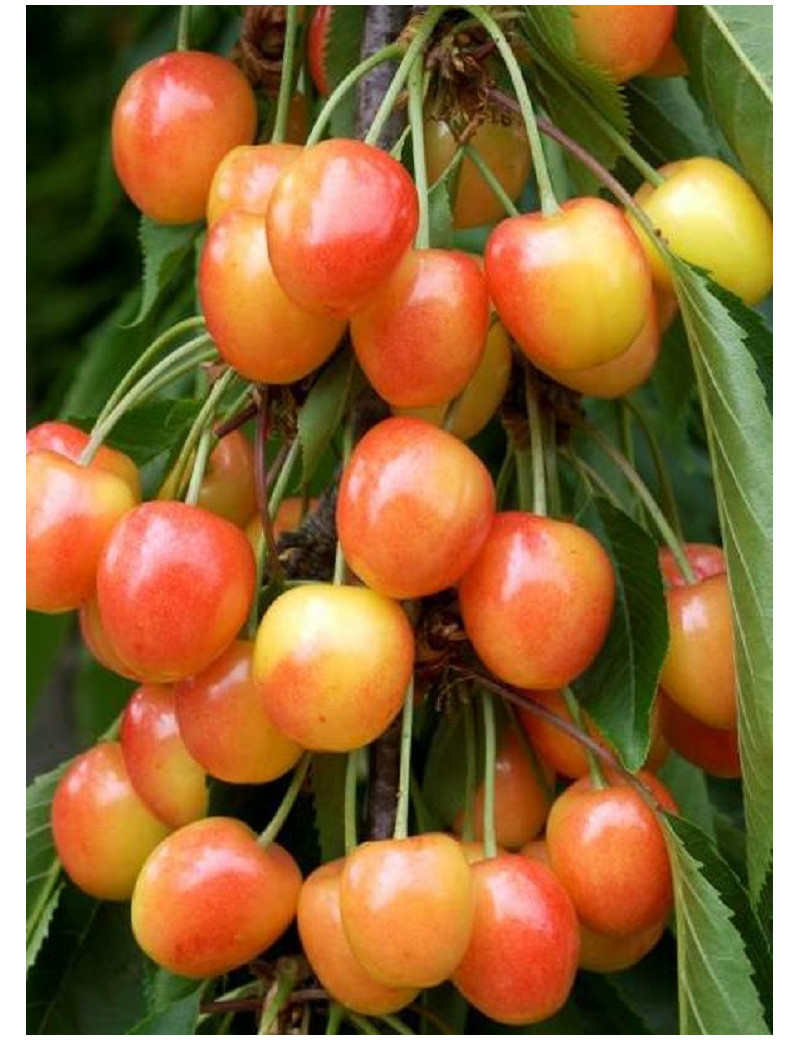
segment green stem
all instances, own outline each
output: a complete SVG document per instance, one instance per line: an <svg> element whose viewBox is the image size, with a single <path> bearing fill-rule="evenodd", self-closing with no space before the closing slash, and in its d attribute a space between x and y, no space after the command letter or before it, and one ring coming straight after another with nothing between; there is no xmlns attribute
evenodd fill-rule
<svg viewBox="0 0 800 1040"><path fill-rule="evenodd" d="M336 1002L330 1002L325 1031L325 1035L338 1035L339 1033L343 1017L343 1009L341 1005Z"/></svg>
<svg viewBox="0 0 800 1040"><path fill-rule="evenodd" d="M278 555L273 527L273 519L267 499L267 478L265 474L265 454L267 442L270 432L269 387L263 384L258 390L258 404L254 454L255 481L257 508L261 523L261 537L259 547L261 560L262 570L266 569L270 579L282 582L285 577ZM283 462L279 461L282 454L284 462L289 449L284 443L272 465L282 468Z"/></svg>
<svg viewBox="0 0 800 1040"><path fill-rule="evenodd" d="M493 858L497 856L497 849L495 815L495 778L497 753L494 708L492 698L487 689L482 688L481 692L485 739L484 778L483 846L484 858Z"/></svg>
<svg viewBox="0 0 800 1040"><path fill-rule="evenodd" d="M474 713L472 699L466 701L464 705L465 717L465 750L466 760L465 783L465 799L463 837L465 841L473 841L475 837L475 818L474 807L476 784L476 764L477 750Z"/></svg>
<svg viewBox="0 0 800 1040"><path fill-rule="evenodd" d="M409 95L408 110L412 139L414 176L419 206L419 220L415 243L417 249L428 249L430 240L429 201L424 136L423 111L424 89L424 65L421 53L416 59L411 69L408 84Z"/></svg>
<svg viewBox="0 0 800 1040"><path fill-rule="evenodd" d="M342 446L342 469L346 467L352 453L355 437L354 413L351 408L350 416L344 428ZM347 572L346 562L341 543L337 538L333 580L333 585L340 585L346 582Z"/></svg>
<svg viewBox="0 0 800 1040"><path fill-rule="evenodd" d="M360 749L349 751L346 766L344 802L344 834L345 852L348 856L358 844L357 795L358 762Z"/></svg>
<svg viewBox="0 0 800 1040"><path fill-rule="evenodd" d="M673 488L662 451L648 419L636 403L629 396L622 399L625 407L633 414L645 436L660 486L663 506L670 525L681 542L685 541L683 534L679 511Z"/></svg>
<svg viewBox="0 0 800 1040"><path fill-rule="evenodd" d="M401 160L402 152L406 141L411 132L411 125L406 125L389 153L391 157L399 161Z"/></svg>
<svg viewBox="0 0 800 1040"><path fill-rule="evenodd" d="M570 687L565 687L561 692L566 704L571 718L576 727L588 735L588 731L585 725L579 704L575 695ZM588 746L584 746L584 752L587 759L592 785L595 789L599 790L608 786L595 754Z"/></svg>
<svg viewBox="0 0 800 1040"><path fill-rule="evenodd" d="M514 451L516 475L517 480L518 504L519 509L524 512L532 512L533 500L531 482L531 469L527 456L527 452L515 446Z"/></svg>
<svg viewBox="0 0 800 1040"><path fill-rule="evenodd" d="M635 450L630 413L625 409L622 400L615 401L615 407L619 431L620 445L622 453L632 467L636 466ZM647 519L642 502L637 497L636 504L636 518L642 527L647 528Z"/></svg>
<svg viewBox="0 0 800 1040"><path fill-rule="evenodd" d="M194 420L185 438L179 455L173 468L173 472L177 475L176 493L179 492L182 476L194 451L200 439L213 420L214 413L219 399L237 376L234 369L230 369L217 379L206 400ZM193 469L193 478L197 471L197 465ZM201 473L198 481L203 481ZM203 471L206 466L203 462ZM199 494L199 485L196 492Z"/></svg>
<svg viewBox="0 0 800 1040"><path fill-rule="evenodd" d="M593 485L597 487L604 496L618 509L625 511L619 498L603 477L590 465L578 456L570 447L565 452L589 492L593 497Z"/></svg>
<svg viewBox="0 0 800 1040"><path fill-rule="evenodd" d="M266 848L275 840L293 807L298 796L312 759L311 751L305 751L295 768L293 777L281 802L272 819L260 836L257 841L262 848Z"/></svg>
<svg viewBox="0 0 800 1040"><path fill-rule="evenodd" d="M393 838L397 840L405 839L408 835L408 824L410 788L412 739L414 708L414 682L412 674L406 690L403 709L400 749L400 762L398 786L397 807Z"/></svg>
<svg viewBox="0 0 800 1040"><path fill-rule="evenodd" d="M519 216L519 211L514 202L506 192L497 177L477 150L469 144L465 144L463 147L466 154L474 164L489 188L501 204L509 217Z"/></svg>
<svg viewBox="0 0 800 1040"><path fill-rule="evenodd" d="M296 38L297 16L297 7L289 4L286 9L285 38L282 59L281 77L275 121L272 136L272 143L282 143L285 139L287 122L293 85L293 68Z"/></svg>
<svg viewBox="0 0 800 1040"><path fill-rule="evenodd" d="M274 521L279 507L285 496L288 483L301 449L300 439L298 435L292 442L287 455L273 486L269 501L269 509L270 517Z"/></svg>
<svg viewBox="0 0 800 1040"><path fill-rule="evenodd" d="M316 119L307 139L306 146L309 147L319 142L333 112L352 87L362 78L375 67L385 62L400 58L405 49L402 43L395 42L383 48L361 62L350 71L341 81L330 95Z"/></svg>
<svg viewBox="0 0 800 1040"><path fill-rule="evenodd" d="M537 388L534 382L531 366L527 365L525 369L525 383L526 403L531 449L531 464L533 493L532 512L540 516L547 516L547 494L542 418Z"/></svg>
<svg viewBox="0 0 800 1040"><path fill-rule="evenodd" d="M191 5L181 5L180 8L176 48L179 51L185 51L189 49L189 36L191 16Z"/></svg>
<svg viewBox="0 0 800 1040"><path fill-rule="evenodd" d="M508 437L506 451L496 482L496 502L498 510L503 509L514 468L515 454L513 444L510 438Z"/></svg>
<svg viewBox="0 0 800 1040"><path fill-rule="evenodd" d="M559 212L559 205L550 178L535 115L524 77L518 61L502 30L495 20L480 6L467 5L464 9L479 21L492 39L505 63L519 104L522 117L529 138L536 182L538 187L542 213L546 216L551 216Z"/></svg>
<svg viewBox="0 0 800 1040"><path fill-rule="evenodd" d="M427 41L446 7L442 6L433 6L424 14L417 27L416 32L404 53L400 64L374 117L371 125L364 139L367 144L375 145L379 138L385 124L389 118L409 75L415 61L422 52Z"/></svg>
<svg viewBox="0 0 800 1040"><path fill-rule="evenodd" d="M368 1035L380 1035L380 1031L373 1026L369 1019L348 1009L347 1008L346 1014L351 1023L357 1028L360 1033Z"/></svg>
<svg viewBox="0 0 800 1040"><path fill-rule="evenodd" d="M389 1014L381 1016L381 1020L385 1023L397 1033L404 1035L416 1035L413 1030L409 1027L396 1015Z"/></svg>
<svg viewBox="0 0 800 1040"><path fill-rule="evenodd" d="M273 1032L272 1027L286 1006L298 980L298 970L296 962L287 959L284 966L278 969L277 984L268 1004L263 1008L259 1023L258 1035L267 1035Z"/></svg>
<svg viewBox="0 0 800 1040"><path fill-rule="evenodd" d="M213 435L210 425L202 433L199 440L188 489L184 500L187 504L196 505L199 499L203 479L211 450L211 444Z"/></svg>

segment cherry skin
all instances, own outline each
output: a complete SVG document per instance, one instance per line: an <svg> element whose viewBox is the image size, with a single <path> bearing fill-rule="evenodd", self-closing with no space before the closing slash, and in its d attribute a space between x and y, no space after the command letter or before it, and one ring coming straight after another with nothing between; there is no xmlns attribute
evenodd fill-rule
<svg viewBox="0 0 800 1040"><path fill-rule="evenodd" d="M587 777L574 783L555 800L548 820L546 834L548 852L555 872L567 890L582 923L591 930L619 938L630 936L664 921L672 904L671 872L666 845L656 815L634 788L623 783L600 789L593 788Z"/></svg>
<svg viewBox="0 0 800 1040"><path fill-rule="evenodd" d="M676 5L570 5L577 53L585 61L602 69L617 83L622 83L648 70L657 59L672 35L676 18Z"/></svg>
<svg viewBox="0 0 800 1040"><path fill-rule="evenodd" d="M329 995L335 1000L360 1014L383 1015L396 1011L410 1003L417 995L418 989L386 986L372 978L356 958L344 931L341 915L340 881L345 862L343 858L321 866L305 879L300 894L297 910L297 923L303 948L314 972Z"/></svg>
<svg viewBox="0 0 800 1040"><path fill-rule="evenodd" d="M521 193L530 174L532 162L530 148L524 128L519 120L508 123L486 120L479 125L469 142L493 172L510 198L515 201ZM470 157L465 155L459 169L455 198L452 208L453 227L457 229L473 228L495 223L506 215L506 211L488 185ZM455 155L458 145L446 120L426 119L424 126L425 153L428 180L431 185L441 176Z"/></svg>
<svg viewBox="0 0 800 1040"><path fill-rule="evenodd" d="M587 774L589 768L586 753L582 744L543 717L521 708L517 713L520 722L536 754L560 776L577 779ZM557 690L526 690L525 694L531 701L544 707L567 722L573 721L562 693ZM607 746L599 731L582 708L581 716L589 735L602 746Z"/></svg>
<svg viewBox="0 0 800 1040"><path fill-rule="evenodd" d="M102 552L97 575L97 595L101 621L109 639L126 666L150 682L173 682L201 671L233 642L247 618L255 584L255 567L252 549L243 532L228 521L195 506L177 502L148 502L130 511L117 525Z"/></svg>
<svg viewBox="0 0 800 1040"><path fill-rule="evenodd" d="M724 778L737 778L741 776L741 763L738 745L738 734L736 729L720 729L705 725L680 707L662 691L659 700L661 705L664 736L667 744L685 759L713 776Z"/></svg>
<svg viewBox="0 0 800 1040"><path fill-rule="evenodd" d="M454 436L418 419L395 417L379 422L358 442L342 475L337 504L337 532L348 565L367 585L385 595L400 599L429 595L453 585L475 559L489 531L494 510L494 490L490 474L480 459Z"/></svg>
<svg viewBox="0 0 800 1040"><path fill-rule="evenodd" d="M76 609L93 595L98 564L103 549L115 525L137 504L128 483L114 473L97 467L81 466L65 456L46 449L37 449L26 455L26 608L52 615Z"/></svg>
<svg viewBox="0 0 800 1040"><path fill-rule="evenodd" d="M613 567L602 545L587 531L571 523L514 511L497 514L479 555L458 583L459 602L467 634L482 662L501 679L527 689L560 689L587 668L605 640L613 611L615 582Z"/></svg>
<svg viewBox="0 0 800 1040"><path fill-rule="evenodd" d="M657 189L646 183L636 192L635 199L665 238L670 250L683 259L709 271L713 279L748 304L759 303L771 289L773 277L773 230L770 216L752 188L735 170L715 158L697 157L668 164L657 171L666 179ZM671 273L636 222L632 221L650 263L655 284L663 291L672 289Z"/></svg>
<svg viewBox="0 0 800 1040"><path fill-rule="evenodd" d="M271 143L256 145L241 145L228 152L216 168L209 190L206 211L207 221L209 228L230 210L237 209L264 217L276 182L281 173L303 153L300 144Z"/></svg>
<svg viewBox="0 0 800 1040"><path fill-rule="evenodd" d="M78 615L81 634L85 645L95 660L105 668L128 679L138 681L142 678L129 668L121 659L118 653L110 641L103 625L96 596L94 595L80 606Z"/></svg>
<svg viewBox="0 0 800 1040"><path fill-rule="evenodd" d="M82 754L72 762L59 782L53 799L51 819L55 848L62 865L72 881L84 891L98 899L120 901L130 899L139 870L151 852L170 832L170 828L151 811L132 786L119 743L100 743Z"/></svg>
<svg viewBox="0 0 800 1040"><path fill-rule="evenodd" d="M129 777L136 791L157 816L172 828L177 828L205 816L208 808L208 793L204 769L189 753L178 727L174 694L170 687L156 684L143 684L132 695L123 714L120 735L120 741Z"/></svg>
<svg viewBox="0 0 800 1040"><path fill-rule="evenodd" d="M47 421L29 429L26 434L26 455L35 450L45 449L68 458L77 464L90 439L89 435L80 429L60 421ZM102 470L116 475L127 483L132 495L137 502L141 499L141 486L138 468L128 456L102 444L89 464L89 468Z"/></svg>
<svg viewBox="0 0 800 1040"><path fill-rule="evenodd" d="M156 849L144 865L134 888L131 911L134 936L143 951L159 965L174 973L191 978L204 978L220 975L251 960L278 939L294 918L302 877L293 857L279 845L259 846L256 834L242 822L228 817L211 817L194 822L175 832Z"/></svg>
<svg viewBox="0 0 800 1040"><path fill-rule="evenodd" d="M306 44L307 52L307 64L309 73L316 89L324 97L330 96L331 88L325 67L324 59L326 39L329 31L332 11L332 5L316 5L309 27Z"/></svg>
<svg viewBox="0 0 800 1040"><path fill-rule="evenodd" d="M207 327L224 359L243 376L255 382L287 384L304 377L321 365L335 350L345 330L345 321L323 315L310 313L288 297L277 280L267 248L262 217L239 210L230 211L211 228L204 246L199 271L199 295Z"/></svg>
<svg viewBox="0 0 800 1040"><path fill-rule="evenodd" d="M442 404L459 394L477 371L484 348L489 325L489 298L485 280L478 264L468 254L439 249L409 250L393 273L351 321L351 335L354 349L362 369L372 385L391 406L418 407Z"/></svg>
<svg viewBox="0 0 800 1040"><path fill-rule="evenodd" d="M254 649L253 674L273 723L281 732L305 748L320 751L348 751L368 744L384 731L400 709L413 667L414 639L408 619L397 603L366 588L319 584L297 587L282 594L270 605L259 626Z"/></svg>
<svg viewBox="0 0 800 1040"><path fill-rule="evenodd" d="M253 448L250 442L240 430L234 430L219 440L210 454L200 488L197 503L201 507L226 519L240 527L245 525L256 509L256 498ZM179 474L173 469L157 496L163 501L182 497L178 480ZM183 477L188 482L188 472Z"/></svg>
<svg viewBox="0 0 800 1040"><path fill-rule="evenodd" d="M372 841L359 846L345 860L340 883L341 913L344 930L356 958L370 976L388 986L417 988L437 985L449 977L463 957L470 939L473 910L472 880L469 866L458 841L445 834L430 833L399 840Z"/></svg>
<svg viewBox="0 0 800 1040"><path fill-rule="evenodd" d="M412 243L418 221L417 197L413 181L401 164L379 149L355 140L332 139L305 149L301 157L282 174L274 188L266 219L269 254L276 279L287 295L306 310L340 318L351 316L390 275Z"/></svg>
<svg viewBox="0 0 800 1040"><path fill-rule="evenodd" d="M575 911L565 890L550 869L521 855L503 854L474 863L471 868L475 893L475 909L472 932L466 954L453 974L453 982L470 1004L495 1021L512 1025L538 1022L554 1014L567 1000L575 978L578 963L579 935Z"/></svg>
<svg viewBox="0 0 800 1040"><path fill-rule="evenodd" d="M203 671L177 684L174 690L176 715L181 735L190 754L211 775L228 783L255 784L271 781L289 771L302 754L302 749L277 729L267 713L262 693L253 680L253 642L237 641Z"/></svg>
<svg viewBox="0 0 800 1040"><path fill-rule="evenodd" d="M726 573L727 567L723 550L716 545L703 543L687 543L684 548L694 574L699 581L720 574ZM659 565L665 582L668 588L679 587L684 587L688 584L674 556L665 546L659 550Z"/></svg>
<svg viewBox="0 0 800 1040"><path fill-rule="evenodd" d="M206 52L183 51L169 53L153 60L136 70L125 84L116 103L112 120L112 153L115 170L127 194L146 216L164 223L187 223L204 218L209 189L217 165L233 147L252 143L256 129L257 112L253 93L243 74L230 61Z"/></svg>

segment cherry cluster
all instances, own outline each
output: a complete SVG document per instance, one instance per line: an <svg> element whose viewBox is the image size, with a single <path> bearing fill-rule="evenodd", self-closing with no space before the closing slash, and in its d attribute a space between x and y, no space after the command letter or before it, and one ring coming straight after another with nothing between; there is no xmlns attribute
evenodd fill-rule
<svg viewBox="0 0 800 1040"><path fill-rule="evenodd" d="M580 393L616 398L647 379L677 304L662 247L636 219L599 197L576 198L504 220L491 232L483 258L420 244L418 187L401 163L370 143L336 138L309 145L254 144L257 116L252 88L232 62L209 54L180 50L136 70L117 101L112 128L114 164L124 188L144 214L166 224L208 219L198 278L202 316L221 361L247 382L289 386L313 374L337 351L346 333L368 383L394 412L359 438L343 464L334 519L345 581L300 583L279 593L260 615L257 559L263 550L251 443L238 429L219 440L191 502L172 500L181 481L170 478L157 499L144 502L132 460L65 423L45 423L29 431L27 443L27 607L50 613L79 610L85 644L105 666L139 683L122 718L118 739L99 744L72 762L55 793L52 822L57 852L72 881L99 899L132 900L133 933L150 958L180 975L211 978L245 964L273 943L296 917L304 952L329 995L360 1014L386 1014L408 1005L420 990L450 978L473 1005L500 1022L529 1023L553 1015L570 993L577 968L614 971L634 963L658 942L671 907L670 865L657 811L678 808L651 771L632 778L612 769L613 753L564 689L591 665L607 637L615 602L615 570L601 542L574 521L548 517L538 494L532 511L497 509L493 476L465 441L490 421L508 389L514 343L530 389L539 373ZM419 602L450 590L475 664L492 683L512 688L539 708L507 723L490 773L451 823L456 835L483 839L483 846L439 832L364 843L306 877L275 839L281 819L259 836L234 817L208 817L207 776L238 784L265 784L294 770L289 792L297 794L313 752L353 752L378 739L413 700ZM738 775L732 609L721 549L689 545L688 573L671 551L661 552L670 630L648 768L656 770L670 746L717 776ZM742 177L715 159L695 158L666 167L636 198L675 253L710 270L719 283L753 303L771 288L771 221ZM508 193L517 196L530 171L530 151L518 120L482 123L470 144ZM504 212L466 158L453 207L457 227L494 221ZM426 174L435 180L458 146L445 120L426 122ZM666 19L643 64L606 65L619 82L651 65L670 39L675 7L660 5ZM603 65L588 13L625 8L577 8L576 34L587 58ZM287 527L298 525L304 511L293 501Z"/></svg>

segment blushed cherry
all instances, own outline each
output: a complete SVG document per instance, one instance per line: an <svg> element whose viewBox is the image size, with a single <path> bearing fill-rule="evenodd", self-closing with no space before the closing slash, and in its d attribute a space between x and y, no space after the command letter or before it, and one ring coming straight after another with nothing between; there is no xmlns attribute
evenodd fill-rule
<svg viewBox="0 0 800 1040"><path fill-rule="evenodd" d="M34 450L45 449L70 459L78 464L82 454L90 440L89 434L70 424L59 421L46 421L29 429L26 434L26 455ZM138 468L129 456L105 445L101 445L88 465L94 469L99 469L116 475L128 484L133 498L138 502L141 498L141 484Z"/></svg>
<svg viewBox="0 0 800 1040"><path fill-rule="evenodd" d="M118 653L110 641L103 625L96 596L94 595L80 606L78 614L81 634L85 645L95 660L107 669L123 677L137 681L141 678L123 662Z"/></svg>
<svg viewBox="0 0 800 1040"><path fill-rule="evenodd" d="M661 53L672 35L676 18L676 5L570 5L570 9L577 53L583 60L599 67L617 83L622 83L650 69Z"/></svg>
<svg viewBox="0 0 800 1040"><path fill-rule="evenodd" d="M206 211L207 221L209 228L230 210L237 209L264 217L276 182L281 173L303 153L300 144L270 143L255 145L241 145L230 150L222 159L216 169L209 190Z"/></svg>
<svg viewBox="0 0 800 1040"><path fill-rule="evenodd" d="M722 729L708 726L684 710L662 691L659 698L661 706L663 731L667 744L685 759L703 770L710 775L722 778L736 778L741 776L742 772L738 743L738 732L736 728Z"/></svg>

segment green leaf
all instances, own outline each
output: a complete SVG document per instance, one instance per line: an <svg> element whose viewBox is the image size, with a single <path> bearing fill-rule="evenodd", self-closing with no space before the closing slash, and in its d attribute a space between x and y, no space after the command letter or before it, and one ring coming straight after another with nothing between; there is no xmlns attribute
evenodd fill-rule
<svg viewBox="0 0 800 1040"><path fill-rule="evenodd" d="M318 466L334 436L344 416L348 400L360 376L360 371L350 348L340 352L319 375L299 413L298 428L302 451L302 482L309 482L313 477Z"/></svg>
<svg viewBox="0 0 800 1040"><path fill-rule="evenodd" d="M74 618L71 614L46 615L31 611L26 611L26 712L29 720L33 712L61 653L74 623Z"/></svg>
<svg viewBox="0 0 800 1040"><path fill-rule="evenodd" d="M771 860L772 834L772 424L753 357L746 344L754 334L747 309L741 304L723 306L719 291L701 273L681 261L673 260L675 284L693 356L708 440L732 598L736 656L739 739L742 762L750 886L756 898L761 889Z"/></svg>
<svg viewBox="0 0 800 1040"><path fill-rule="evenodd" d="M33 926L28 932L26 944L26 973L34 964L49 932L51 922L57 908L60 898L65 886L59 872L58 879L55 886L49 893L34 921Z"/></svg>
<svg viewBox="0 0 800 1040"><path fill-rule="evenodd" d="M772 5L680 5L676 40L688 62L690 86L714 123L719 126L742 165L746 175L766 205L772 210L772 14Z"/></svg>
<svg viewBox="0 0 800 1040"><path fill-rule="evenodd" d="M451 249L453 245L453 239L454 233L452 211L452 194L456 184L459 167L457 163L447 176L438 179L428 190L430 246L434 248Z"/></svg>
<svg viewBox="0 0 800 1040"><path fill-rule="evenodd" d="M659 771L659 775L675 799L679 808L681 817L693 823L709 837L713 837L715 830L715 816L714 809L709 797L705 774L702 770L688 762L676 753L672 753L663 767Z"/></svg>
<svg viewBox="0 0 800 1040"><path fill-rule="evenodd" d="M616 600L610 630L602 649L590 667L575 684L576 690L596 724L617 751L626 767L634 771L641 767L647 755L650 743L650 715L668 642L668 623L656 543L646 532L623 512L604 499L598 499L599 533L614 566L616 581Z"/></svg>
<svg viewBox="0 0 800 1040"><path fill-rule="evenodd" d="M203 402L196 399L165 399L152 401L135 407L125 413L115 425L104 443L129 455L138 466L143 466L164 452L181 445L200 409ZM93 416L71 416L68 421L86 430L90 430L97 418Z"/></svg>
<svg viewBox="0 0 800 1040"><path fill-rule="evenodd" d="M311 768L311 781L313 796L315 824L318 835L321 854L321 862L326 863L341 857L345 853L344 830L344 796L347 755L329 753L314 755Z"/></svg>
<svg viewBox="0 0 800 1040"><path fill-rule="evenodd" d="M144 964L143 985L149 1011L145 1017L127 1031L131 1034L167 1034L190 1035L194 1034L200 1011L200 1002L206 983L172 974L147 960Z"/></svg>
<svg viewBox="0 0 800 1040"><path fill-rule="evenodd" d="M750 934L758 927L755 917L741 908L749 903L734 874L721 859L701 831L680 818L663 814L664 830L670 856L675 898L675 915L678 950L679 1008L681 1034L765 1034L769 1032L754 980L754 967L749 958L739 929L744 925ZM731 898L737 905L736 911L727 902Z"/></svg>
<svg viewBox="0 0 800 1040"><path fill-rule="evenodd" d="M76 724L77 737L81 746L91 746L107 729L125 707L135 687L135 683L108 670L94 660L86 650L82 648L80 664L71 692Z"/></svg>
<svg viewBox="0 0 800 1040"><path fill-rule="evenodd" d="M634 135L648 160L659 166L675 160L698 155L716 157L729 162L732 154L716 128L707 122L703 113L690 91L686 80L681 77L663 78L636 78L625 85Z"/></svg>
<svg viewBox="0 0 800 1040"><path fill-rule="evenodd" d="M143 258L143 281L141 299L138 312L130 325L135 327L150 315L161 294L178 272L184 259L191 254L195 239L205 226L200 222L178 225L165 225L143 215L139 226L139 237Z"/></svg>
<svg viewBox="0 0 800 1040"><path fill-rule="evenodd" d="M323 46L323 66L332 91L359 61L366 9L361 5L333 5ZM331 120L330 127L332 136L352 136L354 131L357 96L355 90L351 90L336 108Z"/></svg>
<svg viewBox="0 0 800 1040"><path fill-rule="evenodd" d="M65 763L50 772L35 779L26 791L26 969L36 960L59 898L61 881L61 867L55 852L50 822L51 805L56 786L70 763Z"/></svg>

